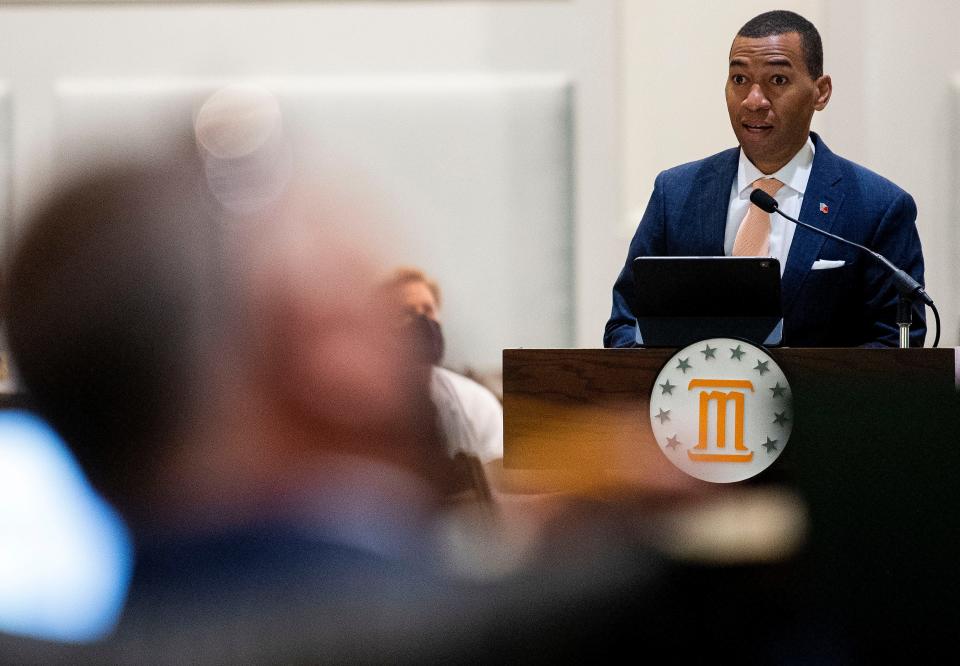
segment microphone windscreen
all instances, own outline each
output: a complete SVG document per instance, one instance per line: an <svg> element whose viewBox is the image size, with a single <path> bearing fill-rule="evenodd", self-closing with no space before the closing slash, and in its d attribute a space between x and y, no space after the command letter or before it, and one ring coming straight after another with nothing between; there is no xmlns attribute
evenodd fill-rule
<svg viewBox="0 0 960 666"><path fill-rule="evenodd" d="M774 198L762 189L756 188L750 193L750 201L762 210L768 213L772 213L778 208L778 204Z"/></svg>

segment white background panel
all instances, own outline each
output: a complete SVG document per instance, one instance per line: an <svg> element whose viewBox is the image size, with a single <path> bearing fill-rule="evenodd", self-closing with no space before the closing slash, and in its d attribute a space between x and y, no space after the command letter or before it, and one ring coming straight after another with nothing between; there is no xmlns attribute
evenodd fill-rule
<svg viewBox="0 0 960 666"><path fill-rule="evenodd" d="M503 347L562 347L574 344L572 233L572 86L560 76L513 76L345 78L256 82L277 95L299 167L351 181L369 194L391 225L389 262L419 265L437 277L443 288L449 364L496 368ZM168 142L169 127L188 123L199 103L223 81L115 80L68 80L57 85L57 162L73 167L129 150L150 154Z"/></svg>

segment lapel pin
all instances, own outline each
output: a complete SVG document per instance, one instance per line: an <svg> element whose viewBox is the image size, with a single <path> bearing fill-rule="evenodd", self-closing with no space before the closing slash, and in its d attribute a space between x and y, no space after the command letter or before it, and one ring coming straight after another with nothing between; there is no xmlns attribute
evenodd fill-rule
<svg viewBox="0 0 960 666"><path fill-rule="evenodd" d="M829 206L825 203L820 201L819 205L819 209L822 214L828 214L829 212Z"/></svg>

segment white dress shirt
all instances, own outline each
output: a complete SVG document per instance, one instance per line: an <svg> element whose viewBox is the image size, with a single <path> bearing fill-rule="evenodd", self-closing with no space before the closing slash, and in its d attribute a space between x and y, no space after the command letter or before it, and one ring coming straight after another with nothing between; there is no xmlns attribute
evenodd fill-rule
<svg viewBox="0 0 960 666"><path fill-rule="evenodd" d="M753 182L761 178L774 178L785 184L775 196L781 211L793 217L798 217L813 163L815 149L810 137L794 157L778 171L769 175L764 174L740 151L737 176L732 185L724 238L724 254L731 256L737 232L750 204L749 199ZM781 276L784 270L796 227L793 223L776 214L771 214L771 232L769 246L769 256L779 259Z"/></svg>

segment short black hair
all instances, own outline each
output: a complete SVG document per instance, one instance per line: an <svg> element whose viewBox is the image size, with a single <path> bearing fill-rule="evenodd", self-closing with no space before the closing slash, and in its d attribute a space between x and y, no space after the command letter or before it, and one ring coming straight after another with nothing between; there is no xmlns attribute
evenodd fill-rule
<svg viewBox="0 0 960 666"><path fill-rule="evenodd" d="M800 15L790 11L782 10L776 10L763 13L749 20L737 33L737 37L760 38L789 33L799 33L806 68L813 79L819 78L823 73L823 53L822 42L819 32L812 23Z"/></svg>

